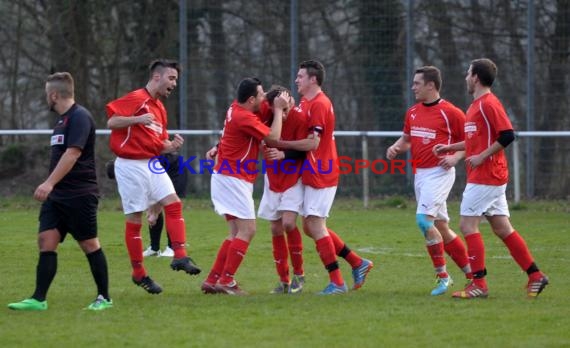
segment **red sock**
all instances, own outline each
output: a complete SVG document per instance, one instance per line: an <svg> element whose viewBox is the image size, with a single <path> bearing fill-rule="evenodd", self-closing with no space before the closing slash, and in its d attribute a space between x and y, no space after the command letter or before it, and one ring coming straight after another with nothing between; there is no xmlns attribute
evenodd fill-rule
<svg viewBox="0 0 570 348"><path fill-rule="evenodd" d="M444 251L443 242L439 242L439 243L431 245L427 245L426 247L430 256L433 265L438 277L443 278L447 278L448 274L446 270L446 264L444 255Z"/></svg>
<svg viewBox="0 0 570 348"><path fill-rule="evenodd" d="M340 272L337 261L333 243L330 237L326 236L316 241L316 248L321 259L327 270L329 274L330 281L340 286L344 284L344 281Z"/></svg>
<svg viewBox="0 0 570 348"><path fill-rule="evenodd" d="M504 239L503 241L509 250L512 256L522 270L526 272L531 265L534 261L532 256L524 240L516 230L515 230Z"/></svg>
<svg viewBox="0 0 570 348"><path fill-rule="evenodd" d="M275 236L273 236L272 239L273 251L273 255L277 273L279 275L281 282L288 283L290 279L289 276L288 253L287 242L284 234Z"/></svg>
<svg viewBox="0 0 570 348"><path fill-rule="evenodd" d="M472 272L474 276L479 275L478 278L474 278L474 283L478 286L484 288L488 288L484 277L485 267L485 249L482 237L479 231L465 236L465 240L467 245L468 254Z"/></svg>
<svg viewBox="0 0 570 348"><path fill-rule="evenodd" d="M174 258L182 258L187 256L185 245L186 241L186 231L185 222L182 213L182 203L179 201L170 204L164 207L166 229L171 241L173 252L174 250Z"/></svg>
<svg viewBox="0 0 570 348"><path fill-rule="evenodd" d="M231 244L231 240L225 239L221 245L219 249L215 260L211 270L207 277L206 282L212 284L216 284L222 273L226 261L229 248Z"/></svg>
<svg viewBox="0 0 570 348"><path fill-rule="evenodd" d="M143 265L143 244L141 236L141 224L134 223L127 221L125 229L125 241L131 263L133 271L132 270L132 275L138 282L147 275Z"/></svg>
<svg viewBox="0 0 570 348"><path fill-rule="evenodd" d="M326 228L333 242L335 250L336 255L342 257L350 264L352 268L358 268L362 263L362 258L357 254L350 249L338 235L334 231L329 228Z"/></svg>
<svg viewBox="0 0 570 348"><path fill-rule="evenodd" d="M467 279L472 279L472 274L466 247L460 238L457 237L443 246L446 252L453 260L462 271L464 272Z"/></svg>
<svg viewBox="0 0 570 348"><path fill-rule="evenodd" d="M294 229L286 233L287 238L287 242L294 274L299 275L304 275L302 249L303 251L302 236L300 232L296 226Z"/></svg>
<svg viewBox="0 0 570 348"><path fill-rule="evenodd" d="M232 282L235 274L241 263L246 254L247 250L249 246L249 242L242 240L238 238L234 238L231 243L228 249L228 253L225 265L219 283L228 284Z"/></svg>

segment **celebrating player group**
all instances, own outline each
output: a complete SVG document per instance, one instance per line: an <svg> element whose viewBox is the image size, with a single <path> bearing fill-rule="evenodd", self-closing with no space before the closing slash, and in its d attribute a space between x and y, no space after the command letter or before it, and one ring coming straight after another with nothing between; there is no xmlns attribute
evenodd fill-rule
<svg viewBox="0 0 570 348"><path fill-rule="evenodd" d="M333 104L322 89L326 70L320 61L309 60L300 63L295 83L301 98L298 106L286 88L274 84L266 94L259 78L249 77L239 81L234 101L228 109L219 143L206 152L206 158L216 162L211 179L211 197L215 211L227 221L228 229L201 289L204 294L247 295L237 281L236 275L256 232L256 216L270 221L273 251L278 283L270 292L276 294L294 294L302 292L305 284L302 231L314 241L320 259L330 279L319 295L343 294L363 286L375 264L349 248L338 234L326 225L339 183L339 163L334 135L335 119ZM385 151L389 160L410 150L417 167L413 183L417 202L416 223L423 237L435 271L436 286L429 291L432 296L445 295L453 283L444 259L446 252L464 274L468 282L463 290L453 292L452 297L462 299L486 298L490 294L486 280L485 247L478 227L482 219L487 218L493 232L505 244L514 260L528 276L527 297L536 298L550 281L537 265L521 234L511 225L505 191L508 180L508 169L504 150L515 138L513 127L500 100L490 91L498 71L492 60L481 58L470 62L465 78L467 90L474 100L465 113L440 96L442 80L439 68L426 66L416 69L412 87L417 102L405 114L402 136ZM185 142L181 135L169 136L166 110L161 100L169 96L176 87L180 67L174 60L158 59L149 65L149 80L145 86L107 104L108 126L111 130L110 148L116 157L112 171L116 180L125 218L125 242L132 269L132 282L150 294L160 294L163 288L145 270L141 232L144 213L152 226L162 211L173 254L171 269L195 276L202 271L186 253L187 239L182 204L170 177L149 169L149 161L163 154L176 153ZM86 255L97 287L95 298L85 309L97 311L113 308L113 302L109 294L107 261L97 236L98 187L95 172L95 129L91 113L74 101L74 81L69 73L61 72L49 76L46 83L46 98L49 106L59 117L51 138L51 163L49 176L35 191L34 198L42 202L38 238L39 253L35 291L29 298L7 305L12 310L48 310L47 293L57 271L57 247L70 233ZM450 228L446 201L455 180L455 167L462 159L466 164L467 178L460 209L459 226L463 239ZM269 165L264 177L264 192L256 215L253 196L259 156ZM352 281L348 285L339 268L338 256L350 264Z"/></svg>

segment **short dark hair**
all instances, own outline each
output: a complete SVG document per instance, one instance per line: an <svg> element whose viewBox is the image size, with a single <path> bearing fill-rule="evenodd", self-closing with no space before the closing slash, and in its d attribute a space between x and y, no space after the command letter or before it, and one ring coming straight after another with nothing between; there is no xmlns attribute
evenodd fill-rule
<svg viewBox="0 0 570 348"><path fill-rule="evenodd" d="M320 87L324 81L325 77L325 70L324 66L320 61L314 60L306 60L308 61L304 61L299 65L299 69L306 69L307 73L309 77L315 76L317 80L317 83Z"/></svg>
<svg viewBox="0 0 570 348"><path fill-rule="evenodd" d="M52 74L47 77L46 81L49 85L49 88L54 90L59 93L60 96L64 98L74 98L74 81L72 75L68 72L57 72Z"/></svg>
<svg viewBox="0 0 570 348"><path fill-rule="evenodd" d="M471 62L471 72L472 76L477 75L479 80L483 86L487 87L491 87L498 73L498 69L495 63L491 60L487 58L479 58L481 59L476 59Z"/></svg>
<svg viewBox="0 0 570 348"><path fill-rule="evenodd" d="M163 70L166 68L171 68L176 70L178 74L180 74L181 68L178 62L174 60L168 59L160 58L152 61L149 65L149 77L153 77L151 76L157 71L162 74Z"/></svg>
<svg viewBox="0 0 570 348"><path fill-rule="evenodd" d="M237 92L237 99L238 103L244 103L251 97L256 97L258 93L257 87L262 84L258 78L252 77L242 79L238 85Z"/></svg>
<svg viewBox="0 0 570 348"><path fill-rule="evenodd" d="M270 89L266 94L266 99L270 105L273 105L274 99L282 92L286 92L290 93L290 92L287 88L280 85L272 85Z"/></svg>
<svg viewBox="0 0 570 348"><path fill-rule="evenodd" d="M416 68L415 74L423 74L423 80L426 82L424 83L433 82L436 89L438 92L441 88L442 84L442 79L440 70L437 67L433 66L424 66L417 69Z"/></svg>

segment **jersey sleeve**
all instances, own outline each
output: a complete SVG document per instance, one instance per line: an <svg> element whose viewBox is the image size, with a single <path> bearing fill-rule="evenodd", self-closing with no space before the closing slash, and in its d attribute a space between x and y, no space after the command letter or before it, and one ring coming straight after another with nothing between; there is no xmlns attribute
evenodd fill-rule
<svg viewBox="0 0 570 348"><path fill-rule="evenodd" d="M408 110L405 115L404 122L403 133L407 135L410 135L411 130L410 119L411 110Z"/></svg>
<svg viewBox="0 0 570 348"><path fill-rule="evenodd" d="M326 122L325 116L326 117L328 111L325 104L320 102L317 102L312 104L310 111L310 117L309 121L308 128L311 133L318 134L320 138L320 136L324 131L325 126Z"/></svg>
<svg viewBox="0 0 570 348"><path fill-rule="evenodd" d="M115 115L122 116L132 116L144 106L146 100L142 98L133 92L126 95L113 101L109 102L106 106L107 117L110 118Z"/></svg>
<svg viewBox="0 0 570 348"><path fill-rule="evenodd" d="M78 112L73 117L69 119L69 122L67 130L67 147L75 147L79 148L83 150L86 144L88 139L91 132L92 125L90 116L84 112Z"/></svg>
<svg viewBox="0 0 570 348"><path fill-rule="evenodd" d="M510 130L514 129L511 123L503 106L498 102L484 103L482 104L483 111L488 118L492 130L493 130L495 137L498 137L501 131Z"/></svg>
<svg viewBox="0 0 570 348"><path fill-rule="evenodd" d="M464 128L466 117L462 110L456 107L451 107L449 111L450 116L450 125L451 131L452 143L462 142L465 138Z"/></svg>

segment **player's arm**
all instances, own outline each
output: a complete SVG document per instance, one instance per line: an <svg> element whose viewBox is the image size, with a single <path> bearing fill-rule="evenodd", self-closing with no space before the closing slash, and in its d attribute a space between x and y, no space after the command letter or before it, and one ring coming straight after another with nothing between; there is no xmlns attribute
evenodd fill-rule
<svg viewBox="0 0 570 348"><path fill-rule="evenodd" d="M510 129L508 130L504 130L499 132L499 136L495 142L489 147L477 155L473 155L466 159L466 163L470 165L474 168L478 166L484 162L488 158L507 147L511 143L515 140L514 130Z"/></svg>
<svg viewBox="0 0 570 348"><path fill-rule="evenodd" d="M464 151L465 149L465 141L460 141L462 142L459 142L447 145L442 144L438 144L433 147L432 151L434 155L439 157L443 155L447 152L460 151Z"/></svg>
<svg viewBox="0 0 570 348"><path fill-rule="evenodd" d="M280 140L272 143L268 143L268 145L280 148L301 151L305 152L314 150L318 148L320 141L320 136L314 133L308 136L307 138L299 140L295 140L287 141Z"/></svg>
<svg viewBox="0 0 570 348"><path fill-rule="evenodd" d="M269 134L262 139L267 143L277 141L281 138L282 125L284 110L288 108L290 98L289 93L285 92L281 92L274 100L273 105L273 121L271 125L271 130Z"/></svg>
<svg viewBox="0 0 570 348"><path fill-rule="evenodd" d="M411 145L410 136L407 134L403 134L396 142L387 149L386 154L386 158L390 160L394 159L399 154L407 152L410 149Z"/></svg>
<svg viewBox="0 0 570 348"><path fill-rule="evenodd" d="M107 127L110 129L117 129L126 128L138 124L149 125L153 122L154 116L152 113L148 113L138 116L124 116L114 115L109 118L107 122Z"/></svg>
<svg viewBox="0 0 570 348"><path fill-rule="evenodd" d="M81 155L82 151L79 147L68 147L61 157L53 171L45 181L37 187L34 193L34 199L41 201L45 201L55 185L64 177L66 176L73 167Z"/></svg>
<svg viewBox="0 0 570 348"><path fill-rule="evenodd" d="M276 148L266 147L264 154L265 159L270 160L291 160L306 159L306 152L304 151L293 150L289 149L285 150L280 150Z"/></svg>

